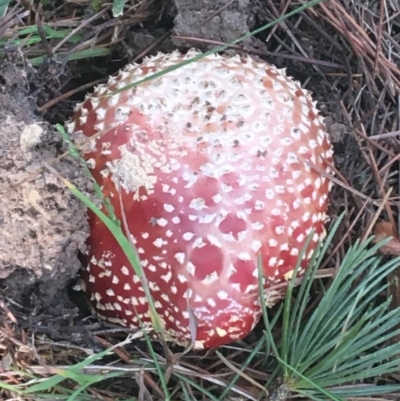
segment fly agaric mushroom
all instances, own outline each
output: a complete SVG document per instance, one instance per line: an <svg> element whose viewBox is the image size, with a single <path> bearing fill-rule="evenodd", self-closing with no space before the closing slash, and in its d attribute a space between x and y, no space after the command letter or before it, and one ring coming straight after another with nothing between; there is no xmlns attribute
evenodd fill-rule
<svg viewBox="0 0 400 401"><path fill-rule="evenodd" d="M309 93L277 67L248 57L211 55L116 94L112 92L200 54L192 49L186 55L176 52L146 58L142 63L129 65L105 85L101 85L78 106L68 126L69 133L89 137L99 133L83 153L96 180L110 199L118 219L125 217L131 238L136 247L158 313L162 320L166 339L187 346L195 333L194 349L209 348L242 339L252 330L262 314L259 293L258 256L261 255L266 304L271 307L284 293L271 288L276 284L285 283L291 277L300 253L313 229L313 238L301 264L300 274L304 272L315 248L324 236L330 181L323 172L331 173L332 150L324 124ZM91 232L87 267L82 274L85 290L97 315L113 323L136 330L142 323L151 329L152 323L142 284L112 234L94 214L90 213Z"/></svg>

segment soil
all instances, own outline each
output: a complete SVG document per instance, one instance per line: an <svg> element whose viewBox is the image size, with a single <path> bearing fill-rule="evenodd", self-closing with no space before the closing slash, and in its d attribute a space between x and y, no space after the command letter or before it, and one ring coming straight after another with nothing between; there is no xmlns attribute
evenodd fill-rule
<svg viewBox="0 0 400 401"><path fill-rule="evenodd" d="M0 65L0 117L1 135L0 158L0 186L2 193L0 199L0 276L3 296L22 306L22 310L30 311L30 319L36 320L34 315L66 316L66 309L74 310L69 312L70 318L77 314L75 305L67 298L67 286L75 278L80 266L78 252L85 252L85 242L88 232L85 209L58 177L44 166L52 164L59 174L76 184L81 189L87 192L89 188L89 183L82 173L77 162L72 157L67 157L54 164L54 159L66 150L60 136L48 123L40 119L36 112L37 107L34 96L30 92L28 79L34 79L35 71L27 69L19 69L12 63L6 62Z"/></svg>
<svg viewBox="0 0 400 401"><path fill-rule="evenodd" d="M211 41L217 41L222 43L231 42L244 35L254 28L257 5L254 1L248 0L243 0L231 2L210 0L199 1L195 0L175 0L174 3L177 12L174 21L174 34L184 37L196 38L200 38ZM176 40L177 46L194 45L191 41L180 40ZM215 46L208 45L209 49ZM251 41L255 39L248 39Z"/></svg>

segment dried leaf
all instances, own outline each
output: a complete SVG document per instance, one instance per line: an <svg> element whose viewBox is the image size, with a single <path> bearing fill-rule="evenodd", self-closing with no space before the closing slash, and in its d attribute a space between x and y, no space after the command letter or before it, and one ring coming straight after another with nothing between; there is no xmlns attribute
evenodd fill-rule
<svg viewBox="0 0 400 401"><path fill-rule="evenodd" d="M396 236L394 232L393 227L391 223L386 221L382 221L377 223L374 228L374 233L375 237L373 241L375 243L377 243L385 239L385 238L392 237L392 240L391 240L380 248L380 252L385 255L396 256L400 256L400 242Z"/></svg>

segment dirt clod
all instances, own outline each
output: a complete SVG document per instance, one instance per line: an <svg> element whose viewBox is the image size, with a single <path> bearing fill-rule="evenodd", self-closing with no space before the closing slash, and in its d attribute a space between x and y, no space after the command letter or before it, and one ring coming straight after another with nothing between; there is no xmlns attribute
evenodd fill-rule
<svg viewBox="0 0 400 401"><path fill-rule="evenodd" d="M7 297L18 303L35 307L37 303L49 305L60 302L67 292L64 288L76 274L80 267L77 251L84 251L88 230L85 207L74 197L61 180L47 169L43 169L35 176L37 170L49 163L65 149L59 135L50 126L35 115L35 103L29 92L25 78L26 72L6 62L0 65L0 122L1 132L0 161L0 187L2 193L0 199L0 274ZM85 181L76 162L71 158L65 158L53 166L65 178L85 188Z"/></svg>
<svg viewBox="0 0 400 401"><path fill-rule="evenodd" d="M250 7L250 0L232 1L219 1L175 0L174 4L176 8L176 15L174 19L174 34L178 36L194 38L200 38L203 40L215 41L223 43L231 42L248 33L255 26L255 20L252 7ZM175 41L178 46L193 46L193 42L180 39ZM216 46L210 45L210 48Z"/></svg>

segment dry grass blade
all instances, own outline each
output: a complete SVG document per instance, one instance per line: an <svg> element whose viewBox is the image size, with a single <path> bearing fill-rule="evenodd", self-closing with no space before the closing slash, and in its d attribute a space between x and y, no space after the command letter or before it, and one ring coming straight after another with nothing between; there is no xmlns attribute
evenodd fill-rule
<svg viewBox="0 0 400 401"><path fill-rule="evenodd" d="M381 8L374 13L370 9L366 10L364 5L361 3L353 8L352 12L346 8L342 2L335 0L319 4L322 12L316 11L317 15L323 18L337 30L343 32L346 38L351 45L356 55L363 58L366 67L371 69L370 79L371 87L378 89L373 80L378 75L385 83L392 96L396 95L400 86L400 68L389 58L389 54L385 54L385 47L382 39L383 25L389 24L389 21L383 19L383 14L388 4L385 0L381 1ZM372 40L369 34L375 35L376 41Z"/></svg>

